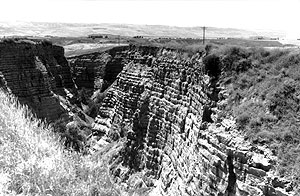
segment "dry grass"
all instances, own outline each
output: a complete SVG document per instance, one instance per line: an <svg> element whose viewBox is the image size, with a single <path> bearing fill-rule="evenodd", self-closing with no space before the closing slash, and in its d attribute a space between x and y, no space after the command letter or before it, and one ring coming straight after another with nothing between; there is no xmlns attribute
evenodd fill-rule
<svg viewBox="0 0 300 196"><path fill-rule="evenodd" d="M115 189L108 176L105 160L95 156L94 157L65 150L51 130L46 124L36 119L29 111L27 107L20 105L16 99L0 90L0 195L94 195L120 195L121 193Z"/></svg>

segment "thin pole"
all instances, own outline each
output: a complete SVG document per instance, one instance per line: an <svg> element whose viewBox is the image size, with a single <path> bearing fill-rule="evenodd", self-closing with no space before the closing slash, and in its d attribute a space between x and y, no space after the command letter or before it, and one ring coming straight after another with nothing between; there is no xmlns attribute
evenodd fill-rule
<svg viewBox="0 0 300 196"><path fill-rule="evenodd" d="M203 30L203 46L205 43L205 33L206 27L204 25Z"/></svg>

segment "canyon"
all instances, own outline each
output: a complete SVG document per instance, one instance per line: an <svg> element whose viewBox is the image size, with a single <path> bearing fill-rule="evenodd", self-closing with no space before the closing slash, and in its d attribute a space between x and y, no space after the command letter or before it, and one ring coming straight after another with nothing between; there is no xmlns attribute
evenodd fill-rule
<svg viewBox="0 0 300 196"><path fill-rule="evenodd" d="M37 42L20 40L16 42L0 42L0 85L18 97L21 103L28 105L39 118L44 118L50 121L54 121L70 113L70 107L76 105L74 99L81 89L87 89L90 103L97 105L95 118L91 124L92 135L90 140L95 140L95 144L90 146L92 155L97 154L100 148L109 145L119 146L108 162L109 174L113 182L122 190L130 194L142 195L213 195L217 196L248 195L286 196L294 195L292 182L276 172L277 158L267 146L251 143L247 141L236 125L234 117L225 118L218 114L226 105L226 100L228 93L225 88L218 84L218 73L209 73L203 62L203 58L207 55L207 51L200 51L192 54L184 51L146 46L121 46L99 53L94 53L65 58L63 48L43 41ZM84 111L83 107L77 104L78 110Z"/></svg>
<svg viewBox="0 0 300 196"><path fill-rule="evenodd" d="M245 140L240 132L236 129L234 119L226 119L218 118L218 109L224 107L224 100L219 100L215 95L217 91L217 97L226 97L226 90L221 91L221 87L215 85L214 78L204 74L204 66L202 60L205 53L199 53L189 56L183 52L145 47L128 48L127 57L130 61L124 68L109 91L100 108L94 124L94 130L113 136L113 138L126 137L123 148L111 163L111 172L116 182L126 182L125 188L133 190L137 188L155 186L153 195L290 195L285 191L290 191L289 183L275 175L275 168L276 158L269 149L258 145L254 146Z"/></svg>

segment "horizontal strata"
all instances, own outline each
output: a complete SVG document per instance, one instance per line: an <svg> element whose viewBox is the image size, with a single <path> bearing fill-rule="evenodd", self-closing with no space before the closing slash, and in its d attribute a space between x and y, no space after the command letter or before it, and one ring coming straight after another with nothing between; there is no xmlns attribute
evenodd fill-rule
<svg viewBox="0 0 300 196"><path fill-rule="evenodd" d="M74 84L73 84L68 63L64 56L64 51L62 47L51 45L53 44L47 44L40 42L22 41L20 42L0 42L0 70L6 82L7 87L19 98L20 102L29 105L37 116L41 118L45 118L49 120L57 119L64 111L61 107L56 94L63 94L63 88L73 88Z"/></svg>
<svg viewBox="0 0 300 196"><path fill-rule="evenodd" d="M129 46L119 46L101 53L94 53L82 55L71 57L68 60L70 64L72 74L75 84L80 88L92 89L97 90L99 89L103 91L112 84L115 80L117 76L122 70L123 66L127 64L129 60L137 61L142 59L133 51L128 52ZM153 48L154 51L156 48Z"/></svg>
<svg viewBox="0 0 300 196"><path fill-rule="evenodd" d="M100 108L94 124L94 130L105 133L109 135L116 134L126 139L123 149L118 156L114 158L111 168L111 172L116 182L126 182L129 187L134 188L142 186L155 187L152 194L169 195L291 195L289 183L275 175L276 159L269 150L259 146L253 146L245 141L241 135L235 128L233 120L223 119L218 123L210 123L206 127L204 120L204 109L209 107L212 111L213 101L208 98L207 94L209 90L209 78L202 72L202 53L191 56L180 52L165 49L155 50L145 47L133 47L121 52L128 59L123 59L126 64L107 94Z"/></svg>

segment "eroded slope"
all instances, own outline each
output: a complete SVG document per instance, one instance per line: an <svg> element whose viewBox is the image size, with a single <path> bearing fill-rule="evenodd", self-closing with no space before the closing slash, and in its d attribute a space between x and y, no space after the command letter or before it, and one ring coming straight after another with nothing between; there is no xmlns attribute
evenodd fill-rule
<svg viewBox="0 0 300 196"><path fill-rule="evenodd" d="M223 119L218 117L217 96L226 97L226 92L223 96L216 84L216 76L205 75L202 59L204 53L200 53L190 56L186 53L164 49L158 50L134 47L122 52L128 54L133 50L136 55L131 59L129 54L124 61L128 62L109 91L101 106L94 124L94 130L116 140L120 137L124 144L123 148L111 162L111 172L116 182L121 183L129 192L139 188L155 187L150 194L157 195L288 195L287 191L291 191L290 184L276 176L276 160L271 151L266 148L248 143L236 128L234 119Z"/></svg>

